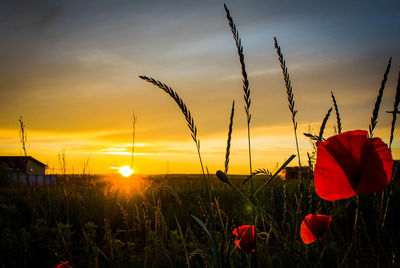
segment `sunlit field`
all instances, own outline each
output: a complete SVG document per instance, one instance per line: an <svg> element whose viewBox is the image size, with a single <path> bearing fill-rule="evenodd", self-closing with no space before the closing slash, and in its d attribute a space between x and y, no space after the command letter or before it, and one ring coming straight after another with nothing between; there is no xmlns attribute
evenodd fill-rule
<svg viewBox="0 0 400 268"><path fill-rule="evenodd" d="M256 167L255 154L260 152L260 139L252 140L256 110L253 86L249 81L255 76L247 71L242 40L229 7L223 4L224 11L233 42L240 80L240 95L229 101L224 132L224 144L214 154L225 153L218 168L213 171L207 163L213 150L205 151L196 118L185 98L184 90L177 90L147 73L137 74L142 86L162 95L176 109L177 117L163 123L174 129L176 120L185 126L194 150L188 151L184 143L175 142L178 148L160 147L148 152L135 151L136 134L141 125L136 125L136 112L132 115L131 144L99 149L92 144L98 155L110 157L103 169L113 174L95 174L90 172L88 156L80 173L67 171L68 159L64 151L58 154L59 170L49 169L45 172L46 165L29 156L29 132L21 115L19 119L20 164L24 168L19 168L4 157L0 166L0 267L215 267L400 267L400 212L400 167L394 152L398 145L398 119L400 99L400 75L392 57L382 58L385 68L376 74L377 84L370 113L364 115L369 124L360 129L342 123L341 107L348 99L336 97L333 89L327 97L327 110L319 116L318 128L303 132L299 127L299 121L296 85L290 77L291 66L286 60L286 51L276 37L271 38L272 47L285 101L287 117L293 139L292 145L272 169ZM186 159L193 159L197 174L170 174L169 169L170 159L163 159L163 149ZM140 174L141 163L151 163L151 156L166 163L166 174L148 175ZM234 139L238 121L245 125L240 141L244 141L239 147ZM85 144L77 140L69 145L82 153L90 154ZM232 167L236 164L247 167L242 175L233 174ZM112 140L121 137L107 133L102 138ZM241 153L241 163L231 161L234 155ZM125 162L119 163L110 155L118 155ZM306 139L310 147L301 146L301 139ZM150 133L157 127L147 125ZM142 162L138 161L137 155L147 159ZM383 116L387 125L380 127ZM27 160L42 164L37 167ZM162 170L159 166L153 165L155 170ZM149 143L143 142L141 146L146 147ZM166 48L166 57L171 57ZM276 101L267 97L270 103ZM362 99L370 95L356 97ZM377 135L386 132L381 138Z"/></svg>

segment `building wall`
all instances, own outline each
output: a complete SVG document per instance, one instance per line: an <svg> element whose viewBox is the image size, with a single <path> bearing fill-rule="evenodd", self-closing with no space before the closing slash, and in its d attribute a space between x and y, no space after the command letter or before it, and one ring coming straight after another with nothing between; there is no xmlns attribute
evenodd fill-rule
<svg viewBox="0 0 400 268"><path fill-rule="evenodd" d="M29 159L28 163L27 164L27 173L29 174L40 175L44 175L45 173L45 166L41 165L36 162Z"/></svg>
<svg viewBox="0 0 400 268"><path fill-rule="evenodd" d="M299 168L300 167L286 167L283 171L282 173L283 179L291 180L294 179L298 179L299 174L299 170L300 171L303 177L308 177L308 176L311 171L309 167L308 166L306 167L301 167L301 171Z"/></svg>

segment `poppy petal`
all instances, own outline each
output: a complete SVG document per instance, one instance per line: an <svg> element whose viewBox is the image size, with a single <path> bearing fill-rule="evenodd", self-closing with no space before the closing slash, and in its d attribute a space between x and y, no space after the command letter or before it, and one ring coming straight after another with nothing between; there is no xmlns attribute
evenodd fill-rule
<svg viewBox="0 0 400 268"><path fill-rule="evenodd" d="M232 233L233 233L234 236L239 237L238 230L238 228L235 228Z"/></svg>
<svg viewBox="0 0 400 268"><path fill-rule="evenodd" d="M234 242L235 243L237 247L241 249L240 243L238 239L234 240Z"/></svg>
<svg viewBox="0 0 400 268"><path fill-rule="evenodd" d="M300 229L300 234L301 238L305 244L309 244L317 240L315 236L311 231L307 225L306 226L305 221L302 221Z"/></svg>
<svg viewBox="0 0 400 268"><path fill-rule="evenodd" d="M356 130L342 133L329 138L323 143L331 154L342 168L346 175L354 191L359 183L362 167L362 163L363 149L368 139L368 131Z"/></svg>
<svg viewBox="0 0 400 268"><path fill-rule="evenodd" d="M354 190L349 182L347 177L340 164L337 162L335 157L330 154L324 143L318 143L317 146L318 149L317 160L314 171L314 182L317 194L322 198L330 201L348 198L356 194L355 190Z"/></svg>
<svg viewBox="0 0 400 268"><path fill-rule="evenodd" d="M393 161L390 150L382 140L378 138L368 138L368 131L356 130L342 133L331 137L324 142L317 142L318 153L314 173L316 192L322 198L331 201L348 198L354 195L378 192L383 190L390 181L392 174Z"/></svg>
<svg viewBox="0 0 400 268"><path fill-rule="evenodd" d="M314 214L310 214L305 217L305 218L302 223L300 229L300 235L304 243L307 244L311 243L322 237L327 231L331 222L331 217L326 215Z"/></svg>
<svg viewBox="0 0 400 268"><path fill-rule="evenodd" d="M255 243L254 226L250 225L243 225L233 230L233 233L237 238L234 242L238 247L244 251L249 252L255 252Z"/></svg>
<svg viewBox="0 0 400 268"><path fill-rule="evenodd" d="M365 146L363 152L363 167L361 176L360 183L357 188L357 194L365 194L379 192L383 190L389 183L391 179L392 175L393 161L390 150L384 142L379 138L373 138L368 141Z"/></svg>
<svg viewBox="0 0 400 268"><path fill-rule="evenodd" d="M311 229L316 237L317 238L321 238L327 231L329 227L331 221L331 217L326 215L315 214L311 214L309 215L308 216L308 224L310 224L311 228Z"/></svg>
<svg viewBox="0 0 400 268"><path fill-rule="evenodd" d="M63 262L57 265L55 268L64 268L71 267L69 265L69 261L64 261L66 262Z"/></svg>

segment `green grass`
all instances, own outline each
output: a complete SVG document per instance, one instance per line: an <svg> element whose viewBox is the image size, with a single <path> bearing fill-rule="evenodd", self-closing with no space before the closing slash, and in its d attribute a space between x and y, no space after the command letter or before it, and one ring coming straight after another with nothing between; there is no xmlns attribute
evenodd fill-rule
<svg viewBox="0 0 400 268"><path fill-rule="evenodd" d="M398 230L399 217L395 205L400 203L399 184L392 185L392 194L387 219L381 230L380 194L360 196L360 215L356 239L353 239L353 227L356 204L355 199L333 202L325 201L316 196L310 177L304 180L303 191L299 192L297 181L287 181L286 198L284 198L284 181L276 179L257 196L258 205L256 229L258 233L256 256L252 258L234 246L232 230L239 225L252 223L254 210L232 190L212 175L214 201L208 205L202 182L201 175L169 175L165 176L151 176L142 180L140 184L129 191L116 189L110 182L98 177L71 177L68 182L62 179L56 185L30 187L17 185L0 188L0 266L5 267L51 267L62 261L69 260L73 267L183 267L188 265L187 258L191 267L216 267L207 236L202 228L192 219L191 214L203 221L215 243L219 267L241 267L251 265L278 267L312 266L335 267L349 267L369 265L383 267L389 267L394 261L398 264L400 234ZM309 213L321 213L333 216L332 225L323 240L310 245L304 245L299 236L299 229L302 218ZM244 177L230 176L231 182L239 188ZM254 183L257 188L266 178L255 177Z"/></svg>

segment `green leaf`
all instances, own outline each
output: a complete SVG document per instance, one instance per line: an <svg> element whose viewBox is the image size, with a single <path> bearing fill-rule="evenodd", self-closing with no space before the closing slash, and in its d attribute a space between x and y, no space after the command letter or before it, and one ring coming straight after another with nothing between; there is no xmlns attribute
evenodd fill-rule
<svg viewBox="0 0 400 268"><path fill-rule="evenodd" d="M214 241L210 233L204 223L198 218L192 215L191 215L192 217L200 226L207 235L209 239L210 249L214 260L215 266L215 267L219 267L218 255L215 242Z"/></svg>

